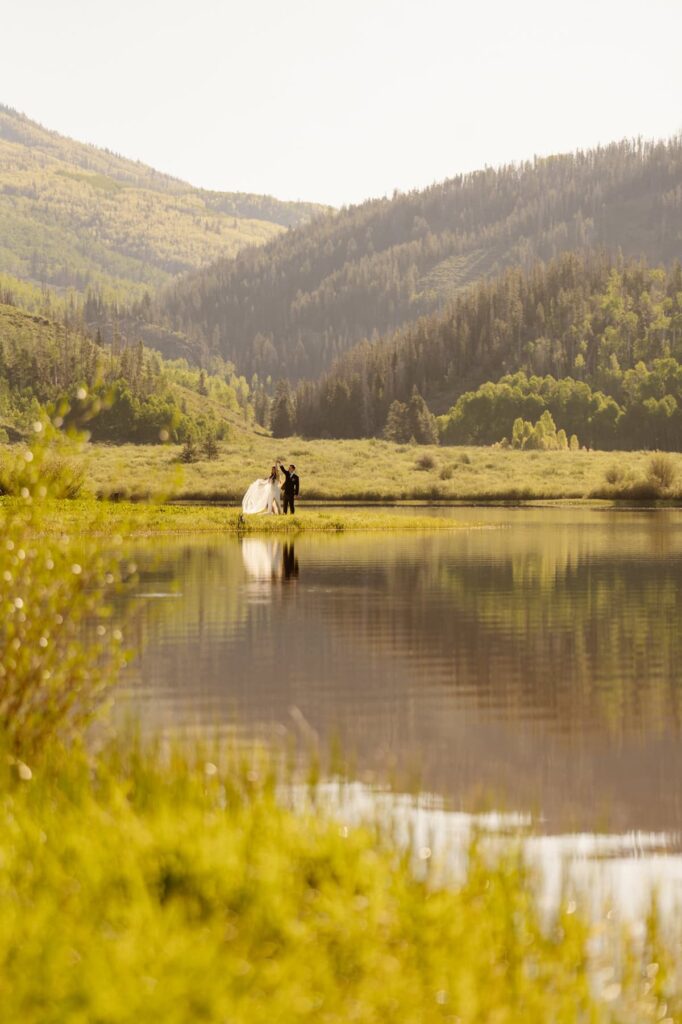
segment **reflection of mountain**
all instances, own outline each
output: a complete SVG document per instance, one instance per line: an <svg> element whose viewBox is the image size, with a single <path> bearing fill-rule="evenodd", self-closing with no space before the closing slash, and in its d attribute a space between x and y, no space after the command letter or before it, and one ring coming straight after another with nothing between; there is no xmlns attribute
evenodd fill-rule
<svg viewBox="0 0 682 1024"><path fill-rule="evenodd" d="M441 535L365 536L297 539L296 551L261 540L253 550L232 542L205 541L164 552L183 592L183 601L159 602L145 612L149 645L139 670L151 684L155 709L214 723L237 718L250 729L293 728L289 710L293 704L323 737L338 732L363 765L385 771L416 766L431 786L458 796L480 787L507 794L508 801L528 807L533 800L580 824L606 813L624 826L669 827L682 819L675 781L682 771L680 724L682 716L682 514L614 514L571 512L518 513L511 528ZM279 585L294 568L299 556L306 569L293 589ZM254 591L252 579L270 580Z"/></svg>

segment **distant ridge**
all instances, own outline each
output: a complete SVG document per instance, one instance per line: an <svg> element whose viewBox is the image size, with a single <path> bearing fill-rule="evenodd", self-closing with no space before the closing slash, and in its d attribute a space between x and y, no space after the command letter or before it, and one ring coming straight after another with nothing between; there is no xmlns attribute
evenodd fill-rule
<svg viewBox="0 0 682 1024"><path fill-rule="evenodd" d="M202 190L145 165L91 145L72 140L42 126L9 107L0 105L0 271L37 283L80 290L96 284L118 298L140 297L146 288L158 288L179 273L200 267L220 256L233 255L246 245L262 244L289 227L300 225L328 208L306 203L283 202L268 196Z"/></svg>
<svg viewBox="0 0 682 1024"><path fill-rule="evenodd" d="M144 315L155 345L177 347L182 335L188 350L217 353L235 362L241 373L315 379L331 367L335 360L363 339L372 340L448 306L463 288L515 266L528 269L538 260L554 259L564 251L604 250L667 264L682 256L682 135L663 142L627 140L601 147L463 175L425 189L365 203L299 227L257 249L245 250L175 282Z"/></svg>

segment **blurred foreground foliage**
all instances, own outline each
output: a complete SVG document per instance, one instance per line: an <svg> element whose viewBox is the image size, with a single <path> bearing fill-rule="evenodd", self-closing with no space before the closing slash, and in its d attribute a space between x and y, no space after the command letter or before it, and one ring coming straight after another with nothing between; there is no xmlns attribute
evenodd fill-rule
<svg viewBox="0 0 682 1024"><path fill-rule="evenodd" d="M30 781L0 771L0 999L6 1024L163 1021L167 1024L194 1022L350 1021L575 1022L672 1020L677 1006L673 978L652 923L638 951L614 928L608 942L569 904L549 924L541 921L534 895L534 881L514 852L491 865L474 847L464 882L447 887L419 872L389 835L374 827L345 828L325 816L285 807L271 764L217 752L146 749L132 742L106 750L94 760L83 753L55 750Z"/></svg>
<svg viewBox="0 0 682 1024"><path fill-rule="evenodd" d="M0 543L0 731L9 750L22 756L36 757L55 738L65 742L81 734L126 661L120 630L110 625L112 595L135 571L116 552L116 538L110 537L106 546L92 538L72 538L63 530L45 535L45 509L51 507L50 498L80 489L80 475L68 458L54 453L49 442L37 442L3 464L1 487L14 497L4 499L0 513L2 532ZM46 427L41 423L35 423L42 436Z"/></svg>

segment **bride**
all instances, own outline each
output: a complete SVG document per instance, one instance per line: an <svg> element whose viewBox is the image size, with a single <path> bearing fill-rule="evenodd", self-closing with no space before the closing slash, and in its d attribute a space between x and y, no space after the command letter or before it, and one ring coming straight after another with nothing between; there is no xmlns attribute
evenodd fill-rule
<svg viewBox="0 0 682 1024"><path fill-rule="evenodd" d="M248 488L242 500L242 513L247 514L255 514L264 512L266 514L281 514L280 497L280 479L276 464L274 465L268 478L255 480Z"/></svg>

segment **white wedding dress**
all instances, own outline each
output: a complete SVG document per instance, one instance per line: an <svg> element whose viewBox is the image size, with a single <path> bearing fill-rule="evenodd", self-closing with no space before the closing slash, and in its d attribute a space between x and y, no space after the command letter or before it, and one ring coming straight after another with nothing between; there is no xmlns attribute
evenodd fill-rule
<svg viewBox="0 0 682 1024"><path fill-rule="evenodd" d="M249 486L242 500L242 512L246 515L262 513L269 514L281 514L280 493L280 486L278 482L270 479L257 479Z"/></svg>

